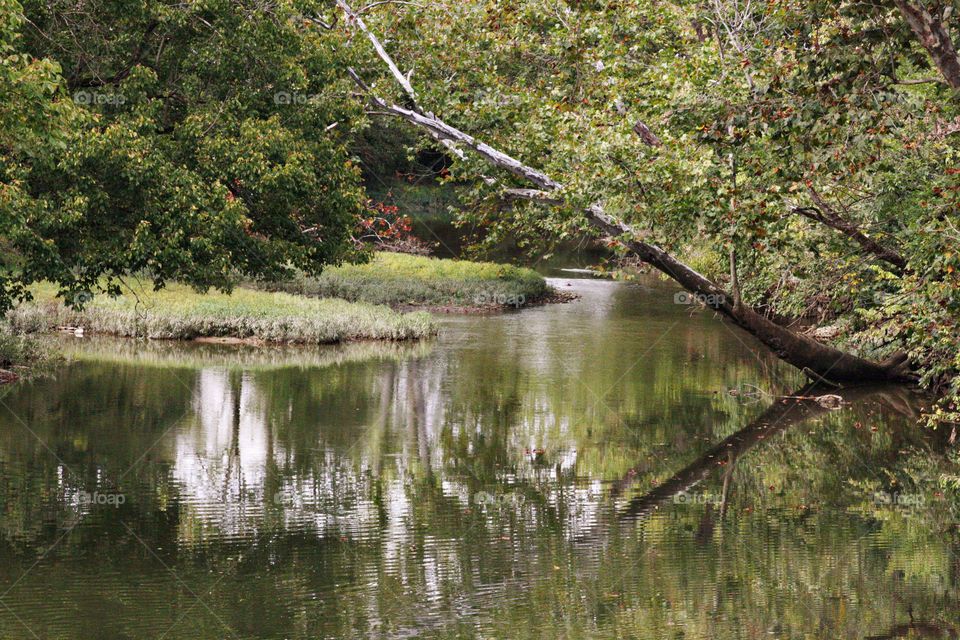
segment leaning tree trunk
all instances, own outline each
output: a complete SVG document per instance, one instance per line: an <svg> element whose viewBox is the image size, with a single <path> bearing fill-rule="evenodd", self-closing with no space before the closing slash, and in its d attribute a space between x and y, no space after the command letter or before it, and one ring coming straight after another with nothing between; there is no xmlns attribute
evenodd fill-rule
<svg viewBox="0 0 960 640"><path fill-rule="evenodd" d="M586 208L584 213L589 222L606 233L619 238L639 258L670 277L687 290L699 296L711 307L757 338L783 360L817 378L838 381L910 380L905 356L898 354L880 364L849 354L796 333L765 318L739 300L734 300L724 289L681 262L659 247L639 240L639 234L627 224L606 214L599 203ZM380 113L397 116L424 130L449 148L466 147L493 165L509 172L538 188L534 189L506 189L504 193L509 198L531 200L547 204L559 204L563 201L554 194L564 186L544 173L446 123L432 113L421 111L415 104L416 96L407 77L403 75L385 50L354 11L342 0L337 1L349 21L362 30L375 45L376 52L415 105L410 109L388 102L374 94L352 69L347 70L367 95L370 102ZM495 184L495 180L485 179L488 184Z"/></svg>
<svg viewBox="0 0 960 640"><path fill-rule="evenodd" d="M865 234L853 223L846 220L832 207L826 202L814 187L810 186L807 190L817 207L800 207L793 209L794 212L839 231L857 243L864 251L873 255L895 267L898 274L902 274L908 270L907 259L895 250L880 244Z"/></svg>
<svg viewBox="0 0 960 640"><path fill-rule="evenodd" d="M903 358L899 356L883 363L877 363L854 356L792 331L765 318L751 308L727 294L725 290L658 247L629 237L624 242L636 256L670 277L686 289L698 295L707 304L730 319L774 351L779 358L803 370L808 370L827 380L845 381L906 379L906 373L902 370ZM632 236L634 231L627 225L614 220L595 206L587 210L587 217L594 225L615 236Z"/></svg>

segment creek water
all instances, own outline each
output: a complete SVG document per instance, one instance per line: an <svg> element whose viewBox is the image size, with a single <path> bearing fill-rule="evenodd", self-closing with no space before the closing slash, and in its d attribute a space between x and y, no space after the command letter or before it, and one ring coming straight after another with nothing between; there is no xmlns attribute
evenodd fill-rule
<svg viewBox="0 0 960 640"><path fill-rule="evenodd" d="M802 378L737 329L706 312L675 302L674 290L661 285L560 278L552 283L581 295L577 301L488 316L444 316L439 338L415 344L354 344L320 349L73 339L65 345L76 357L54 377L0 389L0 639L614 638L860 638L952 633L956 629L960 547L955 502L939 482L944 434L914 426L924 399L909 388L867 388L838 392L840 404L779 396L810 396Z"/></svg>

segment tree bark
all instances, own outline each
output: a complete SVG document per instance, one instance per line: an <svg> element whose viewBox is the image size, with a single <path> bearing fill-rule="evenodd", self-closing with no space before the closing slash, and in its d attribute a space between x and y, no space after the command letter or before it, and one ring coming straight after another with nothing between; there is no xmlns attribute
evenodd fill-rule
<svg viewBox="0 0 960 640"><path fill-rule="evenodd" d="M894 2L909 25L920 43L926 50L948 84L955 89L960 89L960 60L949 33L941 21L931 13L923 4L923 0L894 0Z"/></svg>
<svg viewBox="0 0 960 640"><path fill-rule="evenodd" d="M807 207L800 207L792 209L792 211L812 220L839 231L853 240L867 252L872 254L893 266L901 273L907 270L906 259L897 252L881 245L867 236L855 225L838 216L833 216L817 208Z"/></svg>

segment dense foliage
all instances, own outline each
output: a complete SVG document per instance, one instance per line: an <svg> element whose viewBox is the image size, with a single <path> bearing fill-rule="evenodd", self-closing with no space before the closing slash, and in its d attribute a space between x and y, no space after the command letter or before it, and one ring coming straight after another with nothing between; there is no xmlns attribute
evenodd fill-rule
<svg viewBox="0 0 960 640"><path fill-rule="evenodd" d="M159 285L172 278L201 287L228 287L237 272L250 277L282 277L294 267L314 274L326 263L337 263L354 251L349 232L364 207L358 173L345 151L349 133L361 113L355 102L343 100L343 57L331 42L338 34L319 33L292 2L207 1L174 5L156 0L82 3L1 0L0 5L0 84L6 87L0 100L0 229L7 266L1 278L0 309L24 294L29 283L45 279L59 283L68 302L83 302L81 294L131 272L147 272Z"/></svg>

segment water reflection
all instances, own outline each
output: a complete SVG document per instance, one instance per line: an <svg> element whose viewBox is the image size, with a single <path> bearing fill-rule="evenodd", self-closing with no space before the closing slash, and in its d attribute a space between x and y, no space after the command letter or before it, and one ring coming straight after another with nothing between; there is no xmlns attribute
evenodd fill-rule
<svg viewBox="0 0 960 640"><path fill-rule="evenodd" d="M6 391L0 411L0 637L60 638L621 637L753 638L864 637L949 630L957 626L957 502L938 479L958 472L945 435L912 426L925 399L905 388L842 389L837 411L808 398L820 394L711 315L673 304L672 291L595 281L569 281L583 296L581 301L492 317L450 317L438 342L415 345L363 345L311 350L77 340L78 361L59 377ZM84 501L79 496L96 492L126 496L122 506ZM876 493L924 496L923 503L882 504Z"/></svg>

